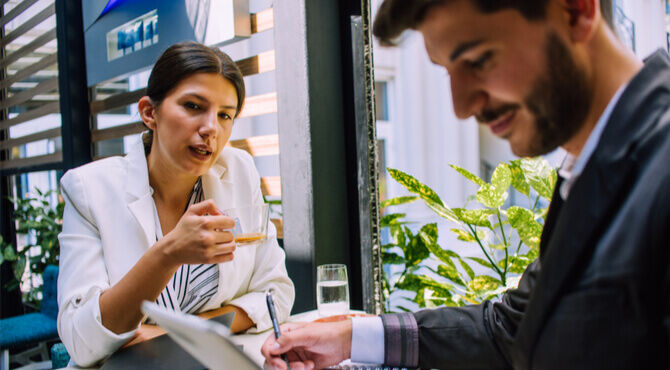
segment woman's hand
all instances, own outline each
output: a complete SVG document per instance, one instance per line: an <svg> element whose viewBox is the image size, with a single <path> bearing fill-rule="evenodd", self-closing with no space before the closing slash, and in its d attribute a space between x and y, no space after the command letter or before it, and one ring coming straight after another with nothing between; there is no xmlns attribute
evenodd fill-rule
<svg viewBox="0 0 670 370"><path fill-rule="evenodd" d="M229 230L234 228L235 224L233 219L222 214L216 206L213 200L208 200L191 205L183 215L173 230L158 242L158 247L171 263L176 266L184 264L213 264L230 261L234 257L233 253L236 248L233 233Z"/></svg>

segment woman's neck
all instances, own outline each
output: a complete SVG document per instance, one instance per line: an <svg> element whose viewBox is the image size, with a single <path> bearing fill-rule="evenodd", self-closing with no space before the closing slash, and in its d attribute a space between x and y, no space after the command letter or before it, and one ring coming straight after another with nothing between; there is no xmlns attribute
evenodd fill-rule
<svg viewBox="0 0 670 370"><path fill-rule="evenodd" d="M183 209L188 201L188 197L192 190L198 178L197 176L181 174L173 168L160 160L159 156L153 155L150 153L147 157L148 170L149 176L149 183L153 190L153 196L156 201L159 201L170 208Z"/></svg>

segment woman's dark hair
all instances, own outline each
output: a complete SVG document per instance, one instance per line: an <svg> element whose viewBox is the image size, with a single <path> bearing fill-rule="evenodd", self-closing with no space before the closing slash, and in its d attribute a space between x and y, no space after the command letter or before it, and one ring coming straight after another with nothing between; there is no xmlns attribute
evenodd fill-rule
<svg viewBox="0 0 670 370"><path fill-rule="evenodd" d="M395 41L406 29L416 29L423 21L428 11L433 7L446 4L449 0L385 0L381 5L374 20L373 33L379 40L381 45L390 46L395 45ZM470 0L478 10L484 13L491 13L510 8L517 10L527 19L532 20L544 19L546 12L546 7L550 0ZM612 23L612 0L600 0L603 17L611 27Z"/></svg>
<svg viewBox="0 0 670 370"><path fill-rule="evenodd" d="M175 44L166 49L156 62L151 72L148 82L146 93L156 107L160 105L170 91L176 87L182 80L196 73L217 73L232 83L236 90L237 95L236 118L241 111L245 97L245 86L243 76L238 66L227 54L214 47L209 47L196 42L188 41ZM153 132L149 131L142 137L146 147L151 145Z"/></svg>

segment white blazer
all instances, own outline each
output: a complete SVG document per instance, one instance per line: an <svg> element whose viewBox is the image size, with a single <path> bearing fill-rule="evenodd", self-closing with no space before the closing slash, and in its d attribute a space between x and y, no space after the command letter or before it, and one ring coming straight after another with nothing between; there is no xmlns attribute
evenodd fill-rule
<svg viewBox="0 0 670 370"><path fill-rule="evenodd" d="M136 330L116 335L102 325L99 303L100 293L118 282L156 241L155 207L148 177L148 169L143 147L140 142L126 157L113 157L90 163L67 172L61 179L61 188L65 203L62 232L59 236L61 254L58 284L58 333L72 359L80 366L91 366L106 358L133 336ZM219 289L202 311L230 304L242 308L256 325L254 330L262 331L272 326L263 292L273 288L278 320L287 319L294 300L294 287L286 272L284 251L277 245L275 225L269 223L269 239L262 245L236 248L233 261L219 264ZM227 147L222 152L214 165L201 179L205 198L215 200L220 209L238 207L263 202L260 186L260 179L251 157L244 151Z"/></svg>

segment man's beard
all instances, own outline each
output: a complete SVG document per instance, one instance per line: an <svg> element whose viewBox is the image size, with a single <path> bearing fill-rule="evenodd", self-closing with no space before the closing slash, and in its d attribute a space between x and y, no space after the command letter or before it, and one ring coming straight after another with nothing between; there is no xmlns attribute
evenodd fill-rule
<svg viewBox="0 0 670 370"><path fill-rule="evenodd" d="M548 32L546 46L546 63L545 74L540 76L535 82L531 93L525 100L525 105L535 118L536 133L523 148L518 146L512 148L515 154L519 156L535 156L549 153L572 138L583 125L590 108L592 100L592 90L586 73L578 67L564 43L554 32ZM492 110L484 110L476 117L479 122L488 122L496 119L509 111L521 108L519 104L507 104Z"/></svg>

